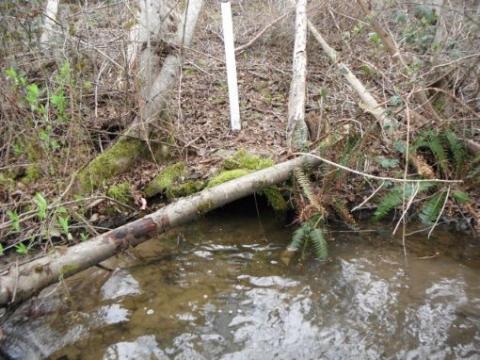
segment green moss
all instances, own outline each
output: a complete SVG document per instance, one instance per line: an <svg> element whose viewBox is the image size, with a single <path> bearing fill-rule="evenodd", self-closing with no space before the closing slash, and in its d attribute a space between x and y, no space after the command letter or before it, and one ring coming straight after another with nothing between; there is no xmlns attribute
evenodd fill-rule
<svg viewBox="0 0 480 360"><path fill-rule="evenodd" d="M26 168L25 173L21 180L24 184L29 184L41 178L42 176L42 172L40 166L37 164L31 164Z"/></svg>
<svg viewBox="0 0 480 360"><path fill-rule="evenodd" d="M286 202L277 186L270 186L263 189L259 192L260 194L265 196L266 197L269 204L275 211L282 212L286 211L288 208L287 202Z"/></svg>
<svg viewBox="0 0 480 360"><path fill-rule="evenodd" d="M227 170L239 169L258 170L263 169L274 165L274 160L267 158L263 158L259 156L251 154L242 149L238 151L231 157L225 160L223 164L224 169Z"/></svg>
<svg viewBox="0 0 480 360"><path fill-rule="evenodd" d="M132 195L130 185L128 182L124 182L110 186L108 190L107 191L107 195L115 200L116 200L122 203L127 204L131 203L133 198Z"/></svg>
<svg viewBox="0 0 480 360"><path fill-rule="evenodd" d="M433 107L436 111L441 113L445 110L446 104L445 100L443 97L439 97L433 101Z"/></svg>
<svg viewBox="0 0 480 360"><path fill-rule="evenodd" d="M14 190L15 188L15 182L11 177L6 174L2 172L1 174L0 172L0 189L10 192Z"/></svg>
<svg viewBox="0 0 480 360"><path fill-rule="evenodd" d="M200 215L204 214L210 211L213 207L213 205L211 201L206 201L203 203L198 205L197 210L197 214Z"/></svg>
<svg viewBox="0 0 480 360"><path fill-rule="evenodd" d="M220 173L211 179L208 183L207 188L211 188L212 187L226 182L243 176L248 174L252 172L247 169L235 169L233 170L227 170Z"/></svg>
<svg viewBox="0 0 480 360"><path fill-rule="evenodd" d="M164 169L149 183L145 189L145 193L146 197L151 197L157 194L162 193L166 193L170 197L174 197L172 194L172 188L175 184L178 179L185 175L186 171L185 163L181 162L168 166Z"/></svg>
<svg viewBox="0 0 480 360"><path fill-rule="evenodd" d="M197 181L191 180L193 181L188 181L183 183L172 186L169 192L167 192L167 196L169 199L188 196L200 191L205 187L205 182L198 180Z"/></svg>
<svg viewBox="0 0 480 360"><path fill-rule="evenodd" d="M127 139L122 139L117 142L110 148L103 153L99 155L87 165L87 167L80 172L78 176L80 187L82 191L90 191L100 186L107 180L129 169L137 159L145 154L146 148L145 144L142 140L129 138Z"/></svg>
<svg viewBox="0 0 480 360"><path fill-rule="evenodd" d="M274 161L268 158L264 158L249 153L244 150L239 150L232 156L226 159L223 164L224 171L221 172L209 181L207 187L208 188L221 184L248 174L254 171L263 169L274 165ZM264 195L274 210L279 211L285 211L288 206L277 186L270 186L259 191L259 194Z"/></svg>
<svg viewBox="0 0 480 360"><path fill-rule="evenodd" d="M60 271L59 279L61 279L65 276L72 274L78 271L79 267L79 265L77 264L69 264L62 266L62 267Z"/></svg>

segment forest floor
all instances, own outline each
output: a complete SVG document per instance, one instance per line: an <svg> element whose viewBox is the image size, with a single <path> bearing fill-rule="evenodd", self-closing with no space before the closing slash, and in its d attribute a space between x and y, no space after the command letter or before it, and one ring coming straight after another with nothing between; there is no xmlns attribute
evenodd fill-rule
<svg viewBox="0 0 480 360"><path fill-rule="evenodd" d="M12 89L12 77L2 80L1 86L11 91L4 93L2 101L2 139L0 193L0 245L21 251L20 243L33 244L29 239L47 237L41 243L70 243L72 239L61 232L58 220L67 216L67 231L86 238L133 217L161 206L157 201L142 202L146 185L168 165L181 161L186 162L187 178L206 180L221 171L224 159L241 149L279 162L292 157L286 145L287 106L291 74L294 12L276 24L250 47L237 55L237 63L242 131L230 131L228 97L220 9L217 1L207 1L190 48L184 49L184 65L179 84L172 92L164 117L168 120L152 131L161 138L168 139L168 161L147 159L141 161L128 172L112 180L96 192L80 199L70 194L64 196L72 181L72 174L114 142L138 111L138 96L134 79L128 87L121 80L121 52L122 26L129 18L114 5L92 2L91 8L79 8L69 3L70 21L75 23L79 40L74 55L70 55L75 39L69 39L65 54L79 87L64 86L69 99L70 122L43 122L39 119L25 123L23 118L32 118L32 111L21 98L29 89ZM406 79L399 66L387 54L355 2L327 2L309 9L309 17L330 44L390 114L400 120L400 138L386 147L374 118L369 114L312 37L308 41L307 121L313 147L330 134L346 135L346 141L322 155L345 166L378 176L404 177L402 149L409 133L410 141L422 138L435 139L438 131L449 131L476 141L480 138L479 98L478 62L461 66L476 48L458 48L459 56L447 48L434 57L421 37L430 34L435 23L406 4L401 10L407 19L393 21L394 10L387 7L382 15L389 22L407 53L415 53L420 60L411 79ZM438 178L465 178L465 183L452 189L458 197L445 200L444 219L463 219L462 229L473 230L480 225L480 203L478 159L466 154L461 164L449 161L456 154L450 149L432 151L430 146L418 145L418 156L431 167ZM379 183L323 166L314 181L314 190L338 215L360 203L379 187ZM288 10L272 1L250 1L233 3L236 45L245 44L263 28ZM2 73L13 66L26 77L27 82L47 88L54 78L58 85L60 70L46 57L38 61L39 51L12 54L9 41L3 40L3 52L11 52L1 63ZM441 93L431 93L431 101L446 120L441 123L434 119L418 103L410 106L430 120L420 125L411 122L407 128L408 95L420 80L425 86L441 87L461 101L456 101ZM113 184L128 182L135 201L123 207L113 202L116 215L112 213L108 190ZM418 197L418 203L446 193L446 185ZM39 192L50 207L44 217L36 215L40 206ZM365 206L374 209L379 202L378 197ZM409 165L408 176L418 176L415 169ZM30 10L26 9L23 15L27 24ZM94 40L95 46L81 46ZM97 25L98 32L88 27ZM34 162L36 167L23 166ZM57 209L61 206L68 215Z"/></svg>

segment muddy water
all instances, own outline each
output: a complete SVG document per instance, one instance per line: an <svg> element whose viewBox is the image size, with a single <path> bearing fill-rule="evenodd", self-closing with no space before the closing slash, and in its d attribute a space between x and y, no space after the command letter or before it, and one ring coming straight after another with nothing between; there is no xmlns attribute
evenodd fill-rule
<svg viewBox="0 0 480 360"><path fill-rule="evenodd" d="M351 233L333 230L329 235L331 260L322 264L312 260L287 267L278 260L289 233L279 221L272 220L272 214L263 212L261 216L220 212L215 215L151 241L115 262L127 267L110 274L99 268L82 274L68 283L69 291L62 289L44 291L42 299L22 305L3 326L5 337L1 349L13 358L24 359L50 358L57 359L371 359L389 358L410 359L480 359L480 250L466 238L455 234L441 233L433 241L425 241L421 235L408 240L408 258L404 258L401 246L386 233L378 232Z"/></svg>

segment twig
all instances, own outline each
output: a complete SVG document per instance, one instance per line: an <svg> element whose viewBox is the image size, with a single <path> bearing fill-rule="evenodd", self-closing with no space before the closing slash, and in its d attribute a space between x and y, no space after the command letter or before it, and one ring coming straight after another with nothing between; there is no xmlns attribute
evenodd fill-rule
<svg viewBox="0 0 480 360"><path fill-rule="evenodd" d="M410 197L407 204L404 203L406 194L405 191L405 186L406 184L404 182L403 206L402 204L402 214L395 227L392 233L394 236L397 231L400 224L400 223L405 224L405 222L406 216L414 200L420 189L419 184L416 184L414 191ZM405 234L403 231L402 236L402 241L405 237ZM404 251L405 249L405 242L403 241Z"/></svg>
<svg viewBox="0 0 480 360"><path fill-rule="evenodd" d="M27 164L14 164L1 167L0 166L0 170L11 169L9 168L18 167L27 167L33 164L29 163L25 163Z"/></svg>
<svg viewBox="0 0 480 360"><path fill-rule="evenodd" d="M449 62L433 66L427 74L432 72L436 69L442 67L448 66L456 63L461 62L470 58L476 57L480 57L480 53L474 53L476 54L471 54L463 57L461 58L456 59Z"/></svg>
<svg viewBox="0 0 480 360"><path fill-rule="evenodd" d="M438 223L442 215L449 197L450 191L450 185L447 189L447 193L443 204L441 209L434 223L427 236L427 238L431 238L430 237Z"/></svg>
<svg viewBox="0 0 480 360"><path fill-rule="evenodd" d="M363 202L356 206L351 210L352 212L357 210L363 206L365 204L372 198L374 197L377 192L381 190L385 183L385 181L383 181L379 187L375 190L374 191L371 195L366 198Z"/></svg>
<svg viewBox="0 0 480 360"><path fill-rule="evenodd" d="M400 183L406 182L407 183L425 182L442 183L463 183L463 180L456 180L434 179L404 179L398 178L377 176L356 170L350 168L340 164L334 162L312 153L297 152L292 154L298 155L309 156L315 158L324 162L328 164L349 172L368 178L380 180L389 181Z"/></svg>
<svg viewBox="0 0 480 360"><path fill-rule="evenodd" d="M413 89L408 95L405 103L406 105L405 109L406 115L407 124L405 146L405 159L403 179L406 180L408 173L409 154L410 146L410 120L411 122L409 102L413 92ZM406 238L406 220L405 216L413 200L418 192L419 187L417 182L417 187L412 196L407 207L405 204L406 188L406 184L404 181L403 186L403 192L402 205L403 209L402 220L402 243L405 260L407 261ZM394 232L395 234L396 229L395 227Z"/></svg>
<svg viewBox="0 0 480 360"><path fill-rule="evenodd" d="M267 25L260 31L249 41L243 45L240 46L234 49L236 53L240 53L247 49L247 48L251 46L268 30L273 26L285 18L294 8L291 8L284 14L278 17L270 23Z"/></svg>

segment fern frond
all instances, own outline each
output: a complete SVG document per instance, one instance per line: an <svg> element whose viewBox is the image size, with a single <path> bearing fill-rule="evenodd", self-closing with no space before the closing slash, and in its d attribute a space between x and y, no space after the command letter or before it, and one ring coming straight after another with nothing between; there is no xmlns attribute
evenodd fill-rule
<svg viewBox="0 0 480 360"><path fill-rule="evenodd" d="M441 136L430 131L421 134L414 143L412 147L412 151L415 151L420 148L425 148L430 150L434 157L439 167L443 174L448 174L448 157L442 142Z"/></svg>
<svg viewBox="0 0 480 360"><path fill-rule="evenodd" d="M383 218L387 215L394 209L399 206L403 203L403 198L404 194L403 185L398 185L393 188L386 194L382 198L373 216L373 220L377 221ZM405 200L407 200L413 193L415 191L416 185L411 183L405 185ZM432 188L435 184L426 182L422 182L419 186L418 193L420 193Z"/></svg>
<svg viewBox="0 0 480 360"><path fill-rule="evenodd" d="M470 202L471 200L470 196L465 192L456 190L458 191L452 191L452 196L458 203L463 204Z"/></svg>
<svg viewBox="0 0 480 360"><path fill-rule="evenodd" d="M290 249L297 251L301 249L304 242L307 234L309 233L306 233L306 227L304 226L300 226L293 234L292 239L288 247Z"/></svg>
<svg viewBox="0 0 480 360"><path fill-rule="evenodd" d="M431 225L435 222L439 215L445 201L445 198L447 193L443 191L436 194L430 199L424 203L422 207L419 215L420 219L423 223L427 225Z"/></svg>
<svg viewBox="0 0 480 360"><path fill-rule="evenodd" d="M320 260L325 260L328 256L328 245L322 230L317 228L312 230L309 235L309 238L312 244L316 258Z"/></svg>
<svg viewBox="0 0 480 360"><path fill-rule="evenodd" d="M358 150L362 142L362 138L354 135L348 138L341 152L341 157L339 161L340 165L349 166L351 161L356 158L359 154ZM335 178L337 179L345 173L339 170L336 173Z"/></svg>
<svg viewBox="0 0 480 360"><path fill-rule="evenodd" d="M446 152L443 146L440 136L431 133L426 143L428 147L431 151L444 175L448 174L448 157Z"/></svg>
<svg viewBox="0 0 480 360"><path fill-rule="evenodd" d="M294 173L295 177L307 199L309 200L310 204L314 205L316 208L320 208L317 200L315 196L308 177L305 171L301 168L296 168L294 169Z"/></svg>
<svg viewBox="0 0 480 360"><path fill-rule="evenodd" d="M337 214L350 228L355 229L357 225L357 224L354 218L347 207L346 201L341 199L338 199L333 202L334 209Z"/></svg>
<svg viewBox="0 0 480 360"><path fill-rule="evenodd" d="M460 175L465 165L466 153L464 146L462 142L453 131L447 130L445 134L445 138L453 157L454 163L455 172L457 176Z"/></svg>
<svg viewBox="0 0 480 360"><path fill-rule="evenodd" d="M391 211L403 203L403 188L400 186L396 186L383 196L377 208L374 213L373 217L374 221L378 221L388 215ZM412 188L412 184L407 184L405 193L406 197L408 193Z"/></svg>

